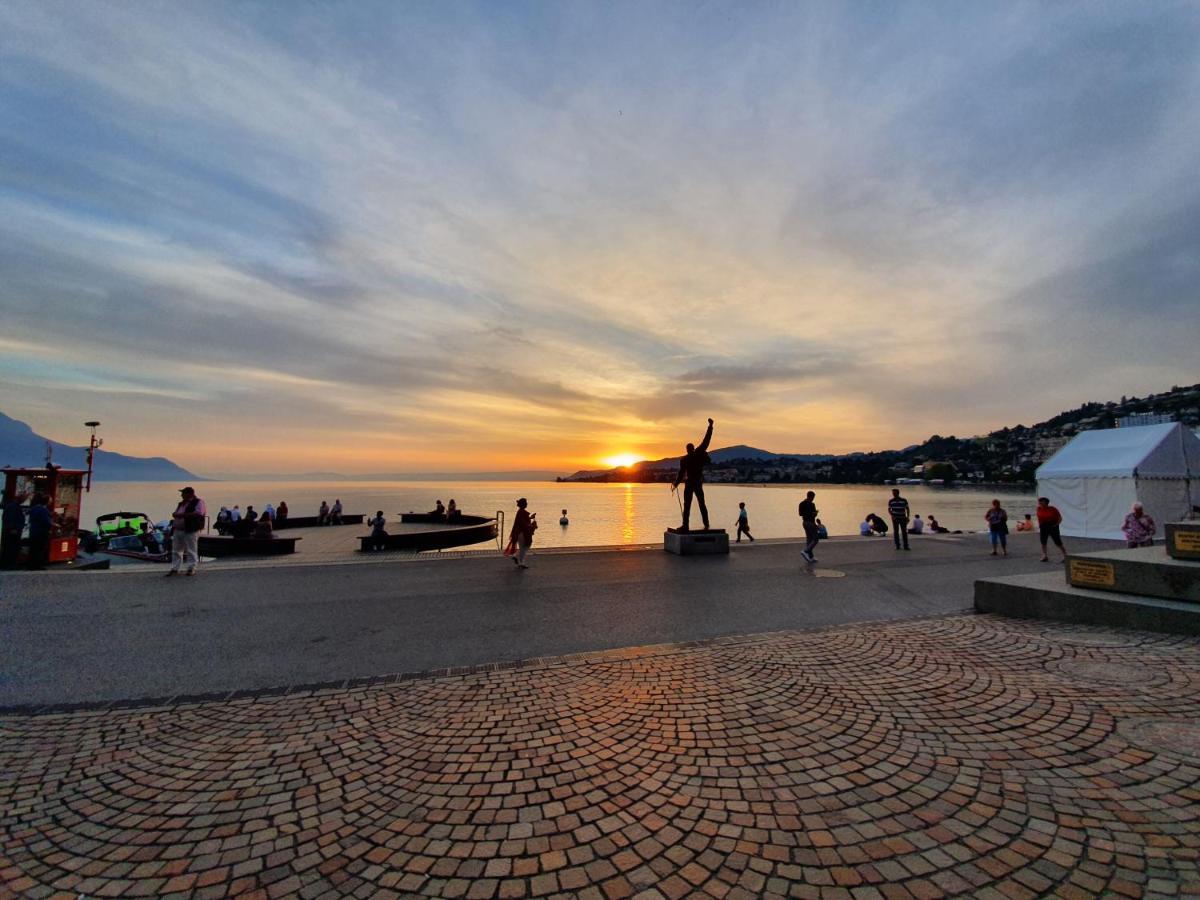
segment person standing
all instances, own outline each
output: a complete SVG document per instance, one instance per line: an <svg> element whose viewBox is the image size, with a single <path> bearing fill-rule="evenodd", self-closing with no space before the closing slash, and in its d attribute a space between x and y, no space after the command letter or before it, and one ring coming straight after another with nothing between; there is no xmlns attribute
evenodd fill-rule
<svg viewBox="0 0 1200 900"><path fill-rule="evenodd" d="M1039 497L1037 503L1037 517L1042 555L1040 561L1048 561L1047 550L1048 542L1052 540L1061 553L1063 562L1068 558L1061 538L1060 527L1062 520L1062 516L1059 510L1050 504L1049 498Z"/></svg>
<svg viewBox="0 0 1200 900"><path fill-rule="evenodd" d="M888 502L888 511L891 519L895 546L895 550L900 550L903 542L903 548L906 552L910 550L908 539L908 524L910 516L908 501L902 497L898 488L892 488L892 497Z"/></svg>
<svg viewBox="0 0 1200 900"><path fill-rule="evenodd" d="M745 502L739 502L739 513L736 527L737 531L737 535L736 542L741 542L741 536L744 533L750 542L754 542L754 538L750 533L748 521L748 515Z"/></svg>
<svg viewBox="0 0 1200 900"><path fill-rule="evenodd" d="M988 524L990 542L992 547L991 555L997 555L997 545L1001 548L1004 556L1008 556L1007 549L1007 512L1002 508L999 499L993 499L991 508L985 513L985 520Z"/></svg>
<svg viewBox="0 0 1200 900"><path fill-rule="evenodd" d="M276 522L280 524L286 522L288 515L288 508L285 501L281 500L276 511Z"/></svg>
<svg viewBox="0 0 1200 900"><path fill-rule="evenodd" d="M802 557L810 564L817 562L814 553L816 547L820 539L818 527L816 523L818 511L814 504L815 492L808 490L805 500L800 502L798 506L798 513L801 519L806 540L806 546L801 552Z"/></svg>
<svg viewBox="0 0 1200 900"><path fill-rule="evenodd" d="M386 522L382 510L378 510L369 523L372 529L370 544L372 550L377 551L386 550L388 534L386 531Z"/></svg>
<svg viewBox="0 0 1200 900"><path fill-rule="evenodd" d="M203 500L196 496L194 489L189 486L180 490L181 499L173 515L172 544L173 564L167 576L177 575L186 558L187 566L186 575L193 576L199 561L198 552L198 543L199 533L203 528L206 515L206 508Z"/></svg>
<svg viewBox="0 0 1200 900"><path fill-rule="evenodd" d="M1153 546L1153 537L1156 533L1156 524L1152 517L1145 513L1142 502L1134 502L1130 512L1125 518L1122 527L1129 548Z"/></svg>
<svg viewBox="0 0 1200 900"><path fill-rule="evenodd" d="M12 569L17 568L26 518L22 503L24 496L19 494L10 495L6 490L4 496L2 518L2 534L0 534L0 569Z"/></svg>
<svg viewBox="0 0 1200 900"><path fill-rule="evenodd" d="M531 547L534 533L537 527L536 513L528 513L526 498L519 498L517 502L518 511L514 518L508 546L505 552L512 557L514 562L519 568L524 569L530 567L524 562Z"/></svg>
<svg viewBox="0 0 1200 900"><path fill-rule="evenodd" d="M27 567L32 570L44 569L49 561L49 550L51 533L53 526L53 516L47 505L46 497L37 493L32 500L28 514L29 536L29 552Z"/></svg>
<svg viewBox="0 0 1200 900"><path fill-rule="evenodd" d="M707 451L711 441L714 424L713 418L709 418L706 433L698 448L689 442L686 446L686 455L680 458L679 469L672 488L677 489L681 482L685 484L684 494L682 531L689 531L691 499L696 498L705 530L709 529L709 518L705 502L703 487L703 469L711 461Z"/></svg>

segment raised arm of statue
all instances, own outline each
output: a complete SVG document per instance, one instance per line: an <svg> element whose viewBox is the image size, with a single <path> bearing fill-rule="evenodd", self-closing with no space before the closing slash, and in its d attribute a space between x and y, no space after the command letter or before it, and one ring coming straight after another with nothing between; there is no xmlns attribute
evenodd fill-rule
<svg viewBox="0 0 1200 900"><path fill-rule="evenodd" d="M709 446L712 437L713 429L713 419L708 419L708 426L704 437L698 448L698 452L706 452Z"/></svg>

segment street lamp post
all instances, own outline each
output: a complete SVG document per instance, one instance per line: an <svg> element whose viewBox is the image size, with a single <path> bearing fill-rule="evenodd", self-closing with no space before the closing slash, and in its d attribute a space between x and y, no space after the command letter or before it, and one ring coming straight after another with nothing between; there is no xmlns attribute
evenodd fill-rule
<svg viewBox="0 0 1200 900"><path fill-rule="evenodd" d="M93 467L93 459L95 451L103 444L103 440L97 437L96 432L96 428L102 424L98 421L88 421L83 424L91 429L91 436L87 454L87 475L85 487L85 492L90 492Z"/></svg>

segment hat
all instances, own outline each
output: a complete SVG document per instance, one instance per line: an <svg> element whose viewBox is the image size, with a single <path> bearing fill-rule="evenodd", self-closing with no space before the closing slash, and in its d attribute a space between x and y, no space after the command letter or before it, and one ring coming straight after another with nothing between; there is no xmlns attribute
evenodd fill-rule
<svg viewBox="0 0 1200 900"><path fill-rule="evenodd" d="M195 493L194 488L190 486L187 486L179 490L180 494L187 493Z"/></svg>

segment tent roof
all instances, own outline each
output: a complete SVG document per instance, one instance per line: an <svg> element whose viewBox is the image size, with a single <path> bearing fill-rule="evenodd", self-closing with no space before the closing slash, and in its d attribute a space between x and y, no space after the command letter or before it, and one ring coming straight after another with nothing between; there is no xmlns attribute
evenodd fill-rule
<svg viewBox="0 0 1200 900"><path fill-rule="evenodd" d="M1142 477L1177 478L1200 475L1200 438L1177 422L1155 425L1087 431L1079 434L1038 469L1036 475L1039 480L1063 477Z"/></svg>

